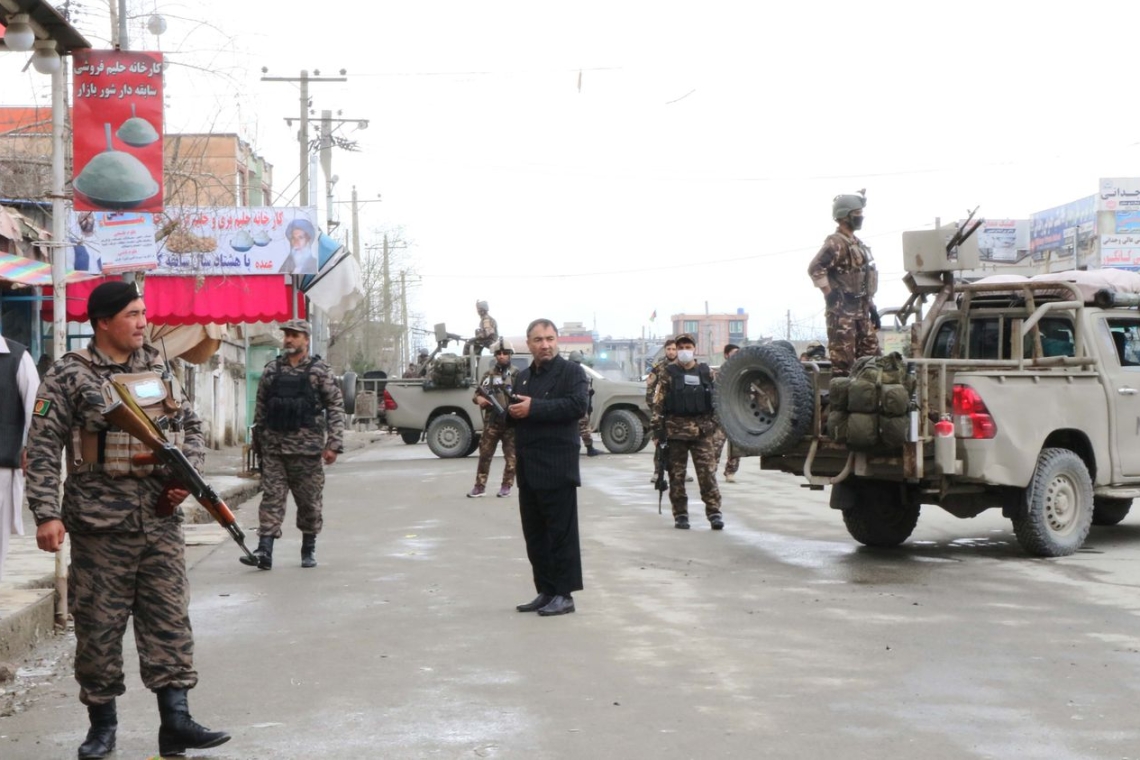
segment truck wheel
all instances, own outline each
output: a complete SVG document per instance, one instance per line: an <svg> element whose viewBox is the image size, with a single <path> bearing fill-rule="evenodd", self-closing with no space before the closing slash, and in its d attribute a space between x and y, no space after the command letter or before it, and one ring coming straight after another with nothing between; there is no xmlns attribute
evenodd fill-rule
<svg viewBox="0 0 1140 760"><path fill-rule="evenodd" d="M466 451L463 455L464 457L468 456L478 450L480 445L481 433L472 435L471 443Z"/></svg>
<svg viewBox="0 0 1140 760"><path fill-rule="evenodd" d="M1025 502L1022 514L1012 520L1015 534L1024 550L1036 556L1047 557L1067 556L1078 550L1086 539L1093 519L1093 498L1091 478L1083 460L1069 449L1045 448L1039 455L1033 477L1025 492Z"/></svg>
<svg viewBox="0 0 1140 760"><path fill-rule="evenodd" d="M812 420L814 403L811 385L796 355L777 345L764 344L742 348L720 368L714 390L714 406L727 437L742 454L767 456L778 455L792 448L809 430Z"/></svg>
<svg viewBox="0 0 1140 760"><path fill-rule="evenodd" d="M444 414L435 418L429 425L426 432L426 437L429 448L439 458L456 458L467 456L471 450L471 446L474 435L470 425L462 418L455 414Z"/></svg>
<svg viewBox="0 0 1140 760"><path fill-rule="evenodd" d="M404 443L408 445L413 445L418 443L422 436L422 431L407 429L399 429L399 434Z"/></svg>
<svg viewBox="0 0 1140 760"><path fill-rule="evenodd" d="M909 538L916 526L921 506L916 502L909 502L903 499L902 486L898 483L878 481L843 481L835 485L833 489L852 489L854 493L846 494L854 504L842 512L845 525L852 538L865 545L878 548L892 548L901 544Z"/></svg>
<svg viewBox="0 0 1140 760"><path fill-rule="evenodd" d="M1093 513L1092 524L1100 526L1112 526L1121 522L1128 514L1132 505L1132 499L1100 497L1094 497L1093 504Z"/></svg>
<svg viewBox="0 0 1140 760"><path fill-rule="evenodd" d="M643 427L637 413L623 408L607 412L601 423L599 431L604 445L609 452L617 454L633 453L639 450L645 437Z"/></svg>

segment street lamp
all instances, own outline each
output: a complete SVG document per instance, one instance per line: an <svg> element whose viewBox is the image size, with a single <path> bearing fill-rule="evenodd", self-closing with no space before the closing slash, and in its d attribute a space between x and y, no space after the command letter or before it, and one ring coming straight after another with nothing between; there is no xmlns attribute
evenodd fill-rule
<svg viewBox="0 0 1140 760"><path fill-rule="evenodd" d="M15 52L26 52L32 50L35 40L35 34L29 22L31 17L26 13L17 13L10 17L3 39L8 49Z"/></svg>
<svg viewBox="0 0 1140 760"><path fill-rule="evenodd" d="M36 40L34 44L35 48L32 59L32 64L36 71L42 74L52 74L58 71L61 65L61 60L56 48L57 43L53 40Z"/></svg>

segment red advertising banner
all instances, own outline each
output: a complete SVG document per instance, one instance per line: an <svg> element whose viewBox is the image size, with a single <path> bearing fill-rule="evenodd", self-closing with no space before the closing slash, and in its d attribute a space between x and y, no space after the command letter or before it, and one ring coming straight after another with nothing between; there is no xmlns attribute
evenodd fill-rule
<svg viewBox="0 0 1140 760"><path fill-rule="evenodd" d="M163 208L163 70L161 53L129 51L76 51L74 55L73 166L74 207L76 211L118 211L161 212Z"/></svg>

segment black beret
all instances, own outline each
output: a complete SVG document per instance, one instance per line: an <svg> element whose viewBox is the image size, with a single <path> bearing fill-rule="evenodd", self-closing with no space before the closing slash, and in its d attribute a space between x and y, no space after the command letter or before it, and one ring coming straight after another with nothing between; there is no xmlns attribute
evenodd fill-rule
<svg viewBox="0 0 1140 760"><path fill-rule="evenodd" d="M92 320L100 318L115 316L133 301L141 297L134 283L127 282L120 280L111 280L101 284L92 291L88 299L87 308L88 318Z"/></svg>

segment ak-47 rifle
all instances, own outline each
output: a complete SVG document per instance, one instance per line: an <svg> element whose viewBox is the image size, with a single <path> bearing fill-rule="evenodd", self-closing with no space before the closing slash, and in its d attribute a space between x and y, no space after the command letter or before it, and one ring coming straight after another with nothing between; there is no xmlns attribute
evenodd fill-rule
<svg viewBox="0 0 1140 760"><path fill-rule="evenodd" d="M478 394L489 401L498 417L502 418L506 416L507 412L506 408L501 403L496 395L485 386L481 384L476 388Z"/></svg>
<svg viewBox="0 0 1140 760"><path fill-rule="evenodd" d="M258 559L244 544L244 534L231 511L219 495L202 477L179 448L168 441L160 428L149 418L122 384L111 381L117 396L101 413L110 422L147 446L154 453L137 455L132 458L132 463L138 465L155 464L166 465L176 478L229 534L246 555L242 560L257 565Z"/></svg>
<svg viewBox="0 0 1140 760"><path fill-rule="evenodd" d="M666 476L666 471L668 467L668 457L667 452L668 446L667 439L662 434L655 443L654 464L656 478L654 484L659 496L658 508L661 515L662 511L662 501L663 495L669 488Z"/></svg>

